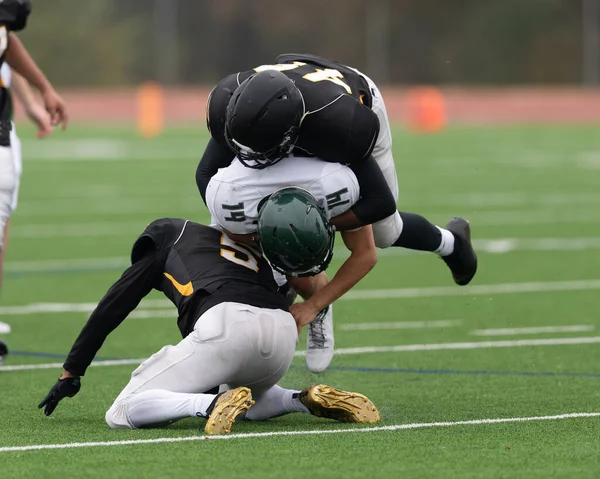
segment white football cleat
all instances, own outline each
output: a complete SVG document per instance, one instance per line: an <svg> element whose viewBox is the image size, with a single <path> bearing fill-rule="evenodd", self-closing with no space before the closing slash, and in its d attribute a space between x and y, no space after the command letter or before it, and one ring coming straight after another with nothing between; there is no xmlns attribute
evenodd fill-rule
<svg viewBox="0 0 600 479"><path fill-rule="evenodd" d="M308 326L306 357L306 363L309 370L314 373L319 373L325 370L329 366L334 354L334 336L333 325L332 304L319 313L315 319Z"/></svg>

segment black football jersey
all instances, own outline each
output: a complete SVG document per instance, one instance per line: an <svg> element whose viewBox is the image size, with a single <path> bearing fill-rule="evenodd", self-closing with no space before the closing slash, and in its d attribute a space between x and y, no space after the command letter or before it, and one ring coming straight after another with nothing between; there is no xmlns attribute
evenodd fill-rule
<svg viewBox="0 0 600 479"><path fill-rule="evenodd" d="M272 69L282 72L292 80L301 92L305 105L305 115L301 125L299 138L296 144L296 154L303 155L316 156L326 161L350 165L365 159L371 154L378 136L380 127L377 115L371 110L372 102L372 93L366 80L357 72L349 67L336 62L311 55L293 54L287 54L278 56L276 65L263 65L251 70L230 75L221 81L212 91L207 104L207 122L213 138L223 146L228 147L224 137L226 110L230 98L237 87L245 80L256 72Z"/></svg>
<svg viewBox="0 0 600 479"><path fill-rule="evenodd" d="M155 221L149 225L135 243L132 252L132 263L145 254L151 245L155 248L161 261L164 265L162 273L154 288L161 291L176 305L179 314L178 325L184 337L190 333L200 315L211 307L223 302L237 302L263 308L289 310L285 298L278 290L270 265L259 252L247 246L235 243L224 234L213 228L181 219L168 218Z"/></svg>
<svg viewBox="0 0 600 479"><path fill-rule="evenodd" d="M9 43L9 32L22 30L26 24L27 18L30 12L30 5L28 0L3 0L0 4L0 68L4 62ZM12 105L9 93L6 86L0 80L0 146L10 146L10 141L9 137L10 127L9 123L12 115Z"/></svg>

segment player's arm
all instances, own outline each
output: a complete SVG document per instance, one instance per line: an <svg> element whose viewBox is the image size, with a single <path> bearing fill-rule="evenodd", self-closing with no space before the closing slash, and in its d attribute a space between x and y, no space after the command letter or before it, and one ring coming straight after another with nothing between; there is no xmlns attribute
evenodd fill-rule
<svg viewBox="0 0 600 479"><path fill-rule="evenodd" d="M364 225L371 224L384 219L393 214L396 210L396 202L379 166L373 157L369 156L366 160L352 164L350 167L355 174L360 188L360 199L347 211L331 219L331 223L340 231L356 229Z"/></svg>
<svg viewBox="0 0 600 479"><path fill-rule="evenodd" d="M63 367L63 371L59 379L37 408L45 407L44 412L50 416L62 398L74 396L80 389L80 377L84 375L96 354L110 333L119 326L128 315L153 288L162 270L164 261L159 258L163 257L155 248L145 248L143 254L137 254L132 266L127 269L116 283L112 285L90 316L71 349Z"/></svg>
<svg viewBox="0 0 600 479"><path fill-rule="evenodd" d="M38 96L31 87L29 83L18 73L12 71L11 93L19 100L30 120L36 124L38 128L37 137L42 138L52 133L53 129L49 114L45 109Z"/></svg>
<svg viewBox="0 0 600 479"><path fill-rule="evenodd" d="M239 74L232 74L220 81L212 90L207 100L206 111L206 115L207 127L211 135L211 137L199 164L196 173L196 181L200 194L206 205L206 190L211 178L216 174L219 168L224 168L230 165L235 155L227 145L225 138L226 111L229 101L235 90L239 85Z"/></svg>
<svg viewBox="0 0 600 479"><path fill-rule="evenodd" d="M316 316L320 311L334 302L355 286L376 265L377 257L371 226L367 226L355 231L341 232L342 238L351 255L338 270L333 278L306 301L292 305L290 311L294 317L299 329L314 320ZM294 280L290 278L290 284L294 285Z"/></svg>
<svg viewBox="0 0 600 479"><path fill-rule="evenodd" d="M6 53L6 61L12 69L23 76L29 83L37 88L40 92L44 101L45 106L51 117L52 125L57 125L62 123L63 129L66 129L68 122L68 116L66 106L63 100L43 73L32 58L27 50L16 34L10 31L8 47Z"/></svg>
<svg viewBox="0 0 600 479"><path fill-rule="evenodd" d="M196 173L196 181L199 191L204 202L206 205L206 191L212 177L217 173L220 168L225 168L230 165L235 155L230 149L223 146L213 138L211 138L198 165Z"/></svg>

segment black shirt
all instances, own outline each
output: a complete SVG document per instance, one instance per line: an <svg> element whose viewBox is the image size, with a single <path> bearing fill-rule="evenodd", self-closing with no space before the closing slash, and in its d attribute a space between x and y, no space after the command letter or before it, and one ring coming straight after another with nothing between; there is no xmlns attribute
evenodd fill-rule
<svg viewBox="0 0 600 479"><path fill-rule="evenodd" d="M380 127L377 115L371 110L372 102L372 94L365 78L351 68L336 62L315 56L303 54L286 54L278 56L276 65L266 65L250 70L230 75L221 81L212 91L207 106L207 120L212 137L220 144L226 147L224 136L226 109L232 94L241 83L253 74L268 69L277 69L290 78L301 92L305 103L305 116L301 124L300 133L296 146L296 153L302 155L313 155L327 161L351 165L366 159L370 156L378 136Z"/></svg>
<svg viewBox="0 0 600 479"><path fill-rule="evenodd" d="M288 310L288 305L284 296L279 292L270 267L260 253L248 247L235 243L218 230L182 219L164 218L151 223L134 244L131 255L132 265L109 290L92 313L72 348L64 365L65 370L77 375L82 376L110 332L114 330L152 289L162 291L178 309L178 326L183 337L189 334L202 314L215 305L225 302L236 302L263 308Z"/></svg>

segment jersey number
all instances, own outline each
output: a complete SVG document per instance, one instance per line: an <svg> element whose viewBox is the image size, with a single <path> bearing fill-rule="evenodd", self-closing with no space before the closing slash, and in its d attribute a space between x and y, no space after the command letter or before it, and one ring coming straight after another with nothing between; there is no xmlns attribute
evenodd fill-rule
<svg viewBox="0 0 600 479"><path fill-rule="evenodd" d="M303 78L309 81L313 82L330 81L340 86L346 90L348 94L352 94L352 91L348 84L343 81L343 74L337 70L333 69L322 69L316 68L315 72L304 75ZM296 62L288 64L263 65L253 69L257 72L260 72L268 70L287 71L295 69L305 65L306 63L294 61Z"/></svg>
<svg viewBox="0 0 600 479"><path fill-rule="evenodd" d="M225 247L220 249L220 256L227 260L236 264L247 268L255 272L259 270L258 262L261 256L257 251L251 251L249 247L246 247L234 242L225 233L221 237L220 244ZM241 253L247 257L247 259L242 259L235 253Z"/></svg>

